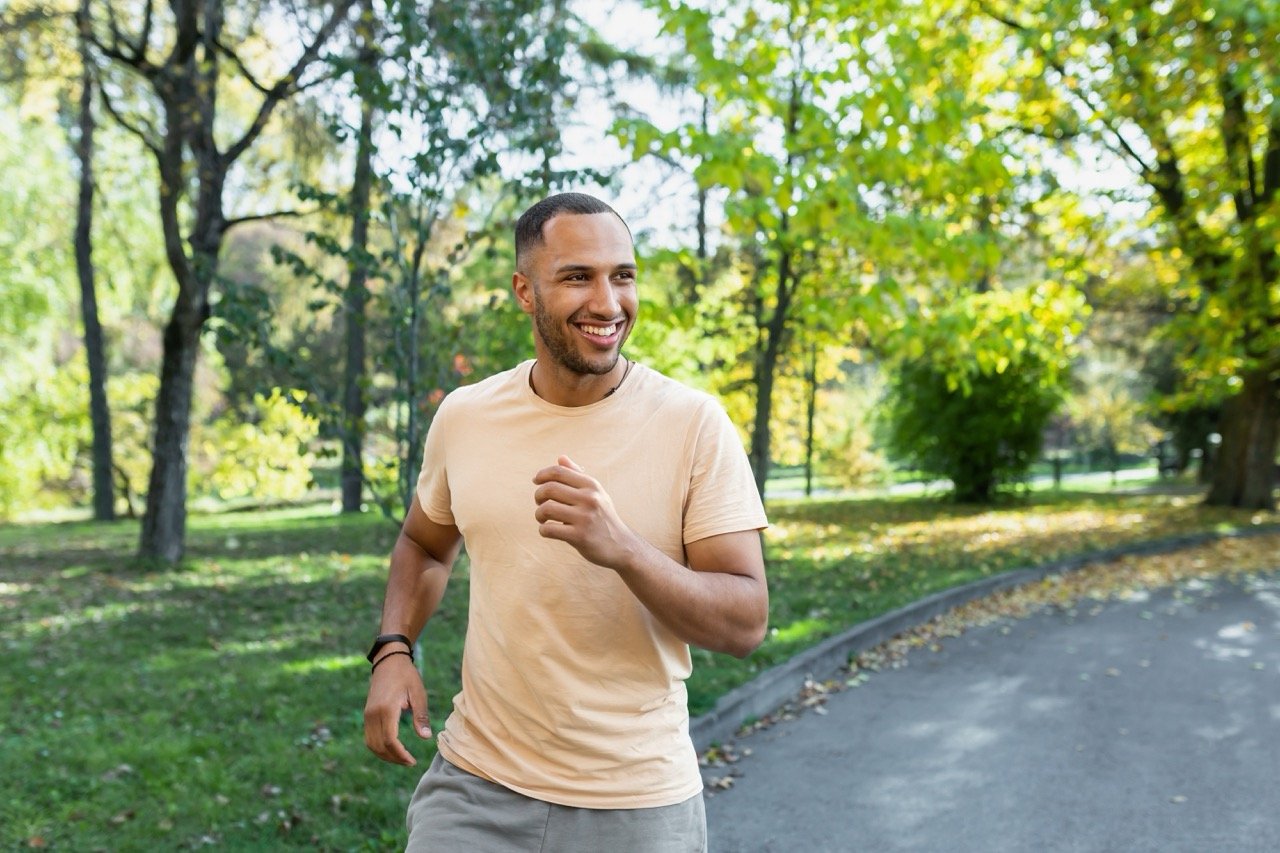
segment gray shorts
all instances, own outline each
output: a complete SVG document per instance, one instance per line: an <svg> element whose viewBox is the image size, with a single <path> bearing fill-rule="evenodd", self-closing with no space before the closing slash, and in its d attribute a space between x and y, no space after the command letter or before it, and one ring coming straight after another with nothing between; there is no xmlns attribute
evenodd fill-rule
<svg viewBox="0 0 1280 853"><path fill-rule="evenodd" d="M458 853L465 850L486 853L561 853L613 851L632 853L705 853L708 841L702 793L680 803L664 807L610 810L567 807L533 799L463 771L437 754L413 795L407 813L409 836L406 850L412 853Z"/></svg>

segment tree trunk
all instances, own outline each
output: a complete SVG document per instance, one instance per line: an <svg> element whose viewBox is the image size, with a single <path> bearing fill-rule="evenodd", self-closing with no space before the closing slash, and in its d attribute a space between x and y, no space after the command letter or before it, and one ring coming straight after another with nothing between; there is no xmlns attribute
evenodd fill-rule
<svg viewBox="0 0 1280 853"><path fill-rule="evenodd" d="M1242 391L1224 404L1222 416L1221 441L1213 459L1212 480L1206 503L1212 505L1271 510L1275 510L1274 488L1276 473L1275 461L1280 420L1280 381L1271 378L1267 368L1257 368L1244 374Z"/></svg>
<svg viewBox="0 0 1280 853"><path fill-rule="evenodd" d="M187 304L183 293L165 330L159 395L157 399L153 464L150 476L139 549L139 556L175 564L182 556L185 545L188 452L195 369L199 348L199 341L206 314L200 307Z"/></svg>
<svg viewBox="0 0 1280 853"><path fill-rule="evenodd" d="M362 459L366 406L366 307L368 299L367 280L368 270L367 243L372 172L374 106L370 94L364 91L361 106L361 116L351 197L352 235L348 265L349 281L344 297L344 312L346 328L346 356L344 374L343 419L343 452L341 470L342 513L361 512L364 477ZM362 11L362 36L366 58L373 47L371 10L366 2ZM377 69L361 67L356 74L373 74Z"/></svg>
<svg viewBox="0 0 1280 853"><path fill-rule="evenodd" d="M770 458L771 442L770 425L771 407L776 355L770 355L771 346L766 345L765 350L758 354L758 370L755 384L757 391L750 450L750 461L759 495L763 499L771 462Z"/></svg>
<svg viewBox="0 0 1280 853"><path fill-rule="evenodd" d="M814 432L816 409L816 344L810 343L809 361L806 373L807 395L805 454L805 496L809 498L812 494L812 486L814 443Z"/></svg>
<svg viewBox="0 0 1280 853"><path fill-rule="evenodd" d="M771 428L772 396L778 363L780 359L793 289L792 274L792 260L790 252L782 250L778 262L778 281L776 289L776 304L766 328L762 347L758 346L755 381L757 392L749 458L758 491L762 499L771 463ZM784 215L782 222L784 230L788 222Z"/></svg>
<svg viewBox="0 0 1280 853"><path fill-rule="evenodd" d="M92 433L93 516L96 521L114 520L114 498L111 419L106 392L106 361L104 340L98 312L92 252L93 163L95 123L92 110L93 92L92 68L86 45L81 40L82 80L78 118L79 132L76 153L80 168L77 216L74 239L74 247L81 299L81 310L89 375L89 390ZM79 25L87 27L87 16L82 4Z"/></svg>

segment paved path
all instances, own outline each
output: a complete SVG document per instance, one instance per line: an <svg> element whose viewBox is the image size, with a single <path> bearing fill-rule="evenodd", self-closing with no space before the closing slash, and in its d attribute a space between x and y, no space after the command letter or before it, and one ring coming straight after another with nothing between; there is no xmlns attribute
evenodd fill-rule
<svg viewBox="0 0 1280 853"><path fill-rule="evenodd" d="M1222 582L1154 593L1145 601L1082 604L1073 615L1058 611L981 628L946 641L941 652L913 651L907 667L876 674L862 686L831 696L824 715L812 712L738 740L738 749L753 751L732 768L740 775L732 788L707 797L711 852L762 851L1280 851L1280 573L1239 586Z"/></svg>

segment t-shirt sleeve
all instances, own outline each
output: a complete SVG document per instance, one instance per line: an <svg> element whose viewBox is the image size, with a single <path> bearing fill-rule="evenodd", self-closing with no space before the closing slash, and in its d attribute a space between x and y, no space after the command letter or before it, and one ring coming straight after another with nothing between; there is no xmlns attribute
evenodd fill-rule
<svg viewBox="0 0 1280 853"><path fill-rule="evenodd" d="M684 513L683 540L685 544L720 534L766 528L768 522L745 452L735 428L719 403L710 398L701 408L692 453L690 485Z"/></svg>
<svg viewBox="0 0 1280 853"><path fill-rule="evenodd" d="M416 488L417 497L427 517L437 524L454 525L445 450L450 418L450 401L447 397L438 410L429 428L425 443L423 461Z"/></svg>

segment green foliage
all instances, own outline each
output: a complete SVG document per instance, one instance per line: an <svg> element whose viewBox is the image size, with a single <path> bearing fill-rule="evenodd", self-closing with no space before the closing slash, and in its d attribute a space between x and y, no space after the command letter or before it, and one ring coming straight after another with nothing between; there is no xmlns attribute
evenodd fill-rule
<svg viewBox="0 0 1280 853"><path fill-rule="evenodd" d="M905 321L913 332L902 337L886 418L891 452L916 468L952 479L958 500L990 501L997 487L1022 475L1036 459L1044 426L1067 392L1070 366L1085 310L1082 294L1070 287L1046 281L1033 286L956 294L949 304L920 306L915 317Z"/></svg>
<svg viewBox="0 0 1280 853"><path fill-rule="evenodd" d="M67 491L81 492L87 483L81 481L76 489L76 466L81 450L89 439L89 422L84 382L87 378L87 367L77 371L53 372L39 377L25 388L12 389L0 403L0 518L10 518L19 511L48 508L64 503Z"/></svg>
<svg viewBox="0 0 1280 853"><path fill-rule="evenodd" d="M1087 140L1075 153L1096 163L1103 148L1141 180L1140 201L1147 206L1144 241L1160 267L1159 285L1168 321L1163 333L1178 346L1178 374L1186 379L1172 405L1191 410L1220 406L1222 446L1208 499L1215 502L1275 508L1269 466L1277 451L1276 411L1280 403L1280 154L1280 73L1275 46L1280 37L1280 7L1277 3L1200 0L1155 3L1126 0L1102 4L1088 0L1001 1L983 4L984 12L1002 24L1014 51L1009 60L1009 105L1014 122L1061 140Z"/></svg>
<svg viewBox="0 0 1280 853"><path fill-rule="evenodd" d="M962 502L986 502L992 500L998 487L1021 478L1038 458L1045 426L1061 399L1061 390L1045 383L1045 372L1027 358L1017 368L969 376L965 389L953 384L947 374L929 361L909 362L899 367L891 383L887 434L890 453L923 472L952 480L956 499Z"/></svg>
<svg viewBox="0 0 1280 853"><path fill-rule="evenodd" d="M865 487L882 481L888 472L888 465L875 441L875 425L873 413L881 387L879 376L870 381L857 373L843 386L819 392L815 450L815 469L821 475L844 487Z"/></svg>
<svg viewBox="0 0 1280 853"><path fill-rule="evenodd" d="M199 492L210 492L222 499L252 497L258 500L294 500L302 497L312 485L311 469L315 462L313 443L318 434L318 420L300 408L306 397L304 392L294 391L287 395L277 388L269 395L255 394L253 422L241 421L233 412L218 419L199 435L195 463L192 467L192 486Z"/></svg>
<svg viewBox="0 0 1280 853"><path fill-rule="evenodd" d="M1103 359L1095 357L1079 365L1073 374L1078 386L1070 398L1067 406L1076 440L1082 446L1103 451L1114 464L1120 454L1146 454L1160 437L1160 431L1153 425L1147 405L1150 389L1139 374L1137 368L1116 358Z"/></svg>

